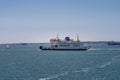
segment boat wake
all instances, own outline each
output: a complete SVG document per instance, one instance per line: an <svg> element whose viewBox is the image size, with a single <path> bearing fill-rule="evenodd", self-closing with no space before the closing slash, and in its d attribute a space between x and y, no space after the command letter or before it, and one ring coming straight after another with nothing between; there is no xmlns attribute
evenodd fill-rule
<svg viewBox="0 0 120 80"><path fill-rule="evenodd" d="M80 70L72 71L74 73L79 73L83 72L86 73L94 69L94 67L88 67L84 68Z"/></svg>
<svg viewBox="0 0 120 80"><path fill-rule="evenodd" d="M64 73L54 75L49 77L37 79L40 80L47 80L56 79L63 76L68 74L68 72L62 72Z"/></svg>
<svg viewBox="0 0 120 80"><path fill-rule="evenodd" d="M111 48L92 48L88 50L93 51L98 51L107 50L111 50L109 51L114 50L120 50L120 48L113 48L115 49Z"/></svg>
<svg viewBox="0 0 120 80"><path fill-rule="evenodd" d="M60 74L58 74L44 78L37 79L40 80L46 80L59 79L57 78L62 77L71 73L79 73L84 72L85 73L90 71L94 69L95 68L93 68L87 67L89 68L84 68L80 70L72 71L68 71L67 73L67 71Z"/></svg>

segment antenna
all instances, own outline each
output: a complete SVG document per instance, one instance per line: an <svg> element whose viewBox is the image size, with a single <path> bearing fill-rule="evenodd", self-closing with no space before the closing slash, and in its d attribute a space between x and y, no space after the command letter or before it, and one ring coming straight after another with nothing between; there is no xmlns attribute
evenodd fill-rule
<svg viewBox="0 0 120 80"><path fill-rule="evenodd" d="M59 39L59 35L58 33L56 38Z"/></svg>
<svg viewBox="0 0 120 80"><path fill-rule="evenodd" d="M79 37L77 34L77 42L80 42Z"/></svg>

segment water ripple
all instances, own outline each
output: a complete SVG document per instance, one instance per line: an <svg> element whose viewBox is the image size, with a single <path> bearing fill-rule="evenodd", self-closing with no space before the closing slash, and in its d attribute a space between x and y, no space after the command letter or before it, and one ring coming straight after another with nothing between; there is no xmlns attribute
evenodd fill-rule
<svg viewBox="0 0 120 80"><path fill-rule="evenodd" d="M40 80L45 80L56 79L60 77L68 74L68 72L62 72L64 73L54 75L49 77L37 79Z"/></svg>
<svg viewBox="0 0 120 80"><path fill-rule="evenodd" d="M97 66L97 68L104 68L112 64L120 61L120 55L118 56L114 56L111 61L109 61L105 63L102 65Z"/></svg>
<svg viewBox="0 0 120 80"><path fill-rule="evenodd" d="M45 80L56 79L63 76L70 74L69 73L81 73L82 72L87 73L96 69L103 68L104 68L110 65L119 61L120 61L120 55L117 56L115 56L110 60L112 61L109 61L103 64L99 65L98 65L95 67L86 67L80 70L71 71L71 72L70 71L68 72L66 71L62 73L54 75L49 77L37 79L40 80ZM105 80L102 78L97 78L99 79L95 79L98 80Z"/></svg>

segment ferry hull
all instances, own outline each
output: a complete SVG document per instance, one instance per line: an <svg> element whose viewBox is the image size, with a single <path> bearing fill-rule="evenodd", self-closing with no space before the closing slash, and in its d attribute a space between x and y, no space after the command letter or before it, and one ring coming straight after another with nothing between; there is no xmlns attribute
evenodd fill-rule
<svg viewBox="0 0 120 80"><path fill-rule="evenodd" d="M40 49L43 50L48 50L61 51L84 51L88 50L88 48L84 48L74 49L70 48L72 49L68 48L70 49L64 48L66 49L60 48L42 48L40 45Z"/></svg>
<svg viewBox="0 0 120 80"><path fill-rule="evenodd" d="M85 51L89 49L40 49L43 50L48 50L61 51Z"/></svg>

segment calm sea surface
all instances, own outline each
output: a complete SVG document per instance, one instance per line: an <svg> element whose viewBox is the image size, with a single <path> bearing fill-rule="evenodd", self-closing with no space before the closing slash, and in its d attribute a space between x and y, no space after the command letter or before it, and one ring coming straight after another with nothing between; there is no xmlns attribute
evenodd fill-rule
<svg viewBox="0 0 120 80"><path fill-rule="evenodd" d="M0 80L120 80L120 45L118 46L109 46L105 44L91 44L92 47L91 50L85 51L41 51L39 48L39 44L18 45L10 45L10 48L8 49L7 50L6 45L0 44Z"/></svg>

